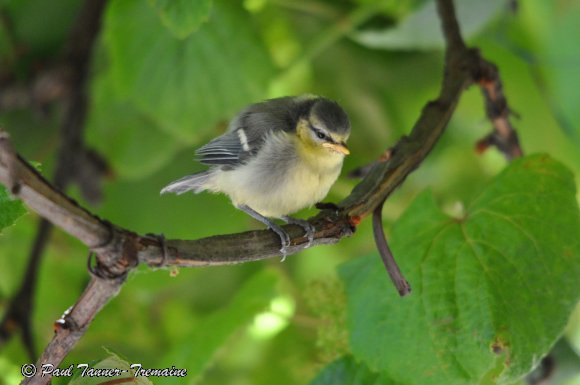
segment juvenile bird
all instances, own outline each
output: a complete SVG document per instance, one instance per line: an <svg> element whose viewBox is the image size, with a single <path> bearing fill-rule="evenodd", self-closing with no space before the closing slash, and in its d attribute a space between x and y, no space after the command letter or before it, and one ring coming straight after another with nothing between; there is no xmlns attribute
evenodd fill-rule
<svg viewBox="0 0 580 385"><path fill-rule="evenodd" d="M196 151L197 161L210 166L208 170L184 177L169 184L161 190L162 194L169 192L179 194L189 191L197 193L203 191L219 192L227 195L235 206L266 225L280 237L282 247L280 251L285 257L287 248L290 244L290 237L283 229L268 218L279 218L288 223L297 224L305 230L310 245L313 240L315 229L306 221L287 216L322 200L340 173L345 155L350 154L346 143L351 129L348 116L336 102L323 97L307 95L272 99L251 105L240 112L230 123L227 132L211 141Z"/></svg>

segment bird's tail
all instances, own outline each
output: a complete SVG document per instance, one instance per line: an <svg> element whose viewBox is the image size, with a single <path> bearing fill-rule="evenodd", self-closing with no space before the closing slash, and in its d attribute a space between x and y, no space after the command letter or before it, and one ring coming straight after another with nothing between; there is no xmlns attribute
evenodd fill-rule
<svg viewBox="0 0 580 385"><path fill-rule="evenodd" d="M161 190L161 194L169 193L182 194L188 191L194 191L196 194L206 189L206 184L211 174L210 170L202 172L187 176L173 182L166 186Z"/></svg>

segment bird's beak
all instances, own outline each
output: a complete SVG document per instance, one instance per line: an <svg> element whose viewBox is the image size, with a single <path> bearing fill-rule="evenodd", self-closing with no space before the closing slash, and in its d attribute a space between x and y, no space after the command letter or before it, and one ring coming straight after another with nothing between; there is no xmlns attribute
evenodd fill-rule
<svg viewBox="0 0 580 385"><path fill-rule="evenodd" d="M331 149L336 152L341 153L345 155L349 155L351 153L350 152L345 142L338 143L334 143L326 142L322 144L324 148L325 147Z"/></svg>

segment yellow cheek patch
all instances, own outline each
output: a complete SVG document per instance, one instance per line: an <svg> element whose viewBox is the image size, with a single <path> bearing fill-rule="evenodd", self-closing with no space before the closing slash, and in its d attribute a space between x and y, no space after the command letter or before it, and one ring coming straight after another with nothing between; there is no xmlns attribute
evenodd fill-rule
<svg viewBox="0 0 580 385"><path fill-rule="evenodd" d="M316 147L316 143L312 140L310 132L310 125L308 121L304 119L300 119L297 125L297 136L302 145L310 147Z"/></svg>
<svg viewBox="0 0 580 385"><path fill-rule="evenodd" d="M300 119L297 125L296 134L293 138L295 142L295 147L297 152L301 158L309 159L313 162L312 157L318 156L324 148L314 141L312 138L310 125L308 121L304 119Z"/></svg>

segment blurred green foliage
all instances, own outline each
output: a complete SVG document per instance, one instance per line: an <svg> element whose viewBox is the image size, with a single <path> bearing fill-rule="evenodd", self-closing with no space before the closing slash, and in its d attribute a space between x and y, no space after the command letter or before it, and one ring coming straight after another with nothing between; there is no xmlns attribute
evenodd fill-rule
<svg viewBox="0 0 580 385"><path fill-rule="evenodd" d="M422 385L423 368L432 365L431 383L445 377L445 383L486 384L513 382L539 360L561 333L578 294L578 214L571 176L553 159L544 170L533 156L497 176L508 164L493 150L476 156L472 145L491 130L478 89L466 90L447 131L425 162L385 204L384 221L397 258L415 290L409 298L399 299L377 259L369 221L363 221L355 236L336 245L312 248L283 262L274 260L234 266L179 270L179 274L142 267L132 274L117 297L100 312L89 330L63 364L100 361L116 353L126 361L157 369L178 364L191 370L188 381L203 384L401 384L400 370ZM351 116L353 132L343 173L373 160L411 128L423 105L438 94L443 60L432 1L318 0L173 1L153 0L113 0L108 3L91 70L89 115L85 139L109 161L115 178L104 183L105 201L90 209L114 223L141 233L163 233L169 238L191 239L261 227L245 215L233 209L225 197L207 194L192 196L158 196L162 186L178 177L202 169L192 161L194 149L222 131L238 110L249 103L286 94L318 93L339 101ZM460 1L460 23L469 44L480 48L484 56L498 66L525 153L543 152L565 164L579 182L580 166L579 66L580 62L580 1L520 0L517 10L500 0L491 2ZM56 61L81 0L0 0L0 83L10 73L23 82ZM37 346L42 349L52 336L52 322L77 299L88 279L85 246L56 230L41 266L33 320ZM411 242L433 219L457 215L463 201L482 206L493 204L493 195L506 204L494 211L525 222L516 230L490 217L476 235L490 245L480 251L493 269L484 276L481 266L456 272L454 252L465 243L452 236L442 238L428 265L432 284L426 286L417 274L419 242ZM1 112L0 125L10 133L17 150L28 159L41 162L45 176L53 173L62 110L57 104L45 115L27 110ZM21 281L37 219L27 214L0 234L0 310L4 310ZM16 383L21 365L29 360L18 338L0 348L0 383ZM463 288L463 301L482 308L483 317L474 323L463 323L463 311L448 324L436 323L457 306L453 285ZM489 344L498 336L509 338L512 366L504 367L505 355L493 360ZM338 201L348 194L356 182L343 177L335 185L326 201ZM580 316L575 316L566 328L566 338L580 351ZM489 316L509 315L504 324L490 321ZM534 243L544 251L541 255L529 250ZM472 330L480 333L475 338L460 337ZM76 186L68 191L82 203ZM475 351L466 365L462 354ZM380 48L363 36L382 41ZM307 217L316 211L306 209L300 216ZM456 369L465 363L469 375ZM390 348L408 345L395 354ZM8 212L0 199L2 217ZM568 244L570 253L557 253ZM409 208L399 223L390 227Z"/></svg>
<svg viewBox="0 0 580 385"><path fill-rule="evenodd" d="M0 232L7 227L13 225L17 219L26 213L24 206L21 201L14 199L8 192L5 188L0 188Z"/></svg>
<svg viewBox="0 0 580 385"><path fill-rule="evenodd" d="M150 4L155 7L164 25L178 38L185 38L198 29L203 22L207 21L210 13L212 2L211 0L201 0L196 2L163 0L150 0Z"/></svg>

